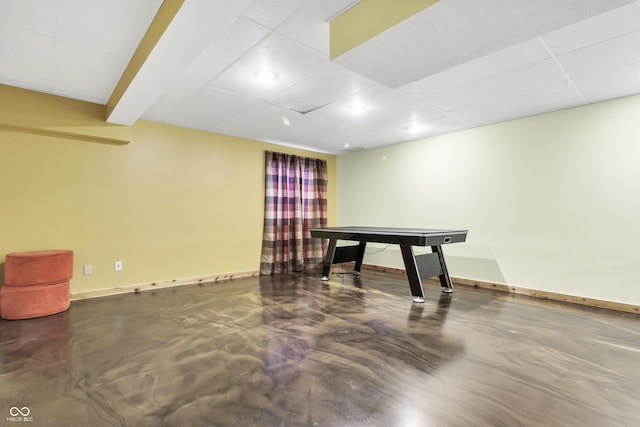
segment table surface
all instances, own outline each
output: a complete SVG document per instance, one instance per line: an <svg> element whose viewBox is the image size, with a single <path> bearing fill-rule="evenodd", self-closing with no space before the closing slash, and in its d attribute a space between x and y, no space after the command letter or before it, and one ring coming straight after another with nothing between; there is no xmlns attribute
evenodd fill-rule
<svg viewBox="0 0 640 427"><path fill-rule="evenodd" d="M361 240L384 243L393 243L419 245L426 245L431 244L430 239L442 237L443 238L451 237L443 243L451 243L465 241L468 230L432 229L408 228L380 227L360 226L346 226L342 227L335 227L315 228L310 230L313 237L326 238L335 238L345 240Z"/></svg>
<svg viewBox="0 0 640 427"><path fill-rule="evenodd" d="M342 226L340 227L334 227L314 228L313 230L332 232L336 232L370 234L406 235L446 234L465 232L469 230L439 229L404 228L384 227L358 226Z"/></svg>

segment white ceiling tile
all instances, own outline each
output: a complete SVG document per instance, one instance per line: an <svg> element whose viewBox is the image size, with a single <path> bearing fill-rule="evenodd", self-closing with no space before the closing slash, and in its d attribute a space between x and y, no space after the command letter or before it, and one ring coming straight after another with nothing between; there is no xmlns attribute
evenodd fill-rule
<svg viewBox="0 0 640 427"><path fill-rule="evenodd" d="M360 92L377 84L369 79L358 74L345 69L337 64L328 63L328 65L317 73L287 89L281 92L269 100L270 103L282 106L303 113L319 108L343 98Z"/></svg>
<svg viewBox="0 0 640 427"><path fill-rule="evenodd" d="M423 99L442 91L505 72L549 57L548 53L538 39L534 39L508 47L483 57L472 60L468 62L427 77L401 87L401 90L417 98Z"/></svg>
<svg viewBox="0 0 640 427"><path fill-rule="evenodd" d="M58 46L58 64L56 70L56 90L61 94L83 100L106 104L127 63L125 60L90 49L71 44L60 42Z"/></svg>
<svg viewBox="0 0 640 427"><path fill-rule="evenodd" d="M345 126L341 126L311 117L305 116L305 121L304 125L301 129L299 140L304 143L316 146L331 145L331 146L342 147L352 138L360 135L362 131ZM307 129L310 131L303 131Z"/></svg>
<svg viewBox="0 0 640 427"><path fill-rule="evenodd" d="M265 126L266 122L261 122L261 129L260 133L265 135L266 138L273 139L292 140L291 136L299 134L304 131L304 123L305 119L304 115L298 113L285 110L279 107L270 106L278 110L273 110L270 115L274 118Z"/></svg>
<svg viewBox="0 0 640 427"><path fill-rule="evenodd" d="M310 1L308 0L253 0L241 15L254 21L271 29L274 29Z"/></svg>
<svg viewBox="0 0 640 427"><path fill-rule="evenodd" d="M299 114L293 112L283 108L263 103L255 103L249 107L214 123L210 128L211 131L224 134L247 137L260 140L264 130L274 127L287 127L286 123L291 124Z"/></svg>
<svg viewBox="0 0 640 427"><path fill-rule="evenodd" d="M493 98L501 97L514 96L519 93L526 92L534 88L566 82L567 79L552 59L547 59L494 75L434 94L425 98L427 102L443 110L457 109L469 105L477 104Z"/></svg>
<svg viewBox="0 0 640 427"><path fill-rule="evenodd" d="M59 38L63 41L82 46L124 58L128 60L135 50L163 1L161 0L135 1L126 0L63 0L62 7L60 30Z"/></svg>
<svg viewBox="0 0 640 427"><path fill-rule="evenodd" d="M336 59L329 61L329 19L359 0L187 0L118 104L115 122L128 124L140 118L334 154L377 147L632 94L640 93L640 0L475 0L443 0ZM127 62L162 1L158 0L0 0L0 83L101 103L107 101ZM270 86L260 86L255 75L266 67L278 75ZM358 102L365 108L357 114Z"/></svg>
<svg viewBox="0 0 640 427"><path fill-rule="evenodd" d="M454 126L460 125L460 121L446 114L439 114L437 115L411 120L395 125L381 129L379 132L389 136L397 140L411 140L424 137L435 134L438 130L450 128Z"/></svg>
<svg viewBox="0 0 640 427"><path fill-rule="evenodd" d="M640 1L636 1L626 5L622 6L552 32L543 36L543 38L549 47L556 55L564 53L632 32L640 30Z"/></svg>
<svg viewBox="0 0 640 427"><path fill-rule="evenodd" d="M439 111L421 103L409 96L380 85L376 86L313 111L309 115L337 122L354 128L375 130L421 117L436 115Z"/></svg>
<svg viewBox="0 0 640 427"><path fill-rule="evenodd" d="M574 107L585 104L569 83L542 87L520 93L516 96L508 96L496 97L477 104L467 106L450 111L451 115L462 121L476 126L505 121L556 110Z"/></svg>
<svg viewBox="0 0 640 427"><path fill-rule="evenodd" d="M437 114L439 115L430 116L420 120L418 123L419 127L423 125L429 129L436 129L449 128L460 124L460 121L453 117L447 114Z"/></svg>
<svg viewBox="0 0 640 427"><path fill-rule="evenodd" d="M175 111L165 119L168 123L184 127L205 130L209 130L215 123L235 114L244 109L250 107L254 104L252 101L223 92L204 87L190 99L184 103Z"/></svg>
<svg viewBox="0 0 640 427"><path fill-rule="evenodd" d="M160 122L166 117L181 107L181 105L194 96L204 86L178 79L176 79L170 88L161 95L145 113L142 117L143 119Z"/></svg>
<svg viewBox="0 0 640 427"><path fill-rule="evenodd" d="M210 83L209 87L222 90L256 100L265 100L314 73L319 69L327 65L328 61L318 54L291 41L277 34L272 34L253 48L239 60ZM275 80L268 82L261 81L258 76L259 72L264 70L272 72L276 75Z"/></svg>
<svg viewBox="0 0 640 427"><path fill-rule="evenodd" d="M269 142L274 141L286 142L314 148L325 151L336 152L344 149L344 145L351 139L361 135L363 132L356 129L338 125L307 115L298 115L293 117L288 126L279 123L261 132L263 136L262 140Z"/></svg>
<svg viewBox="0 0 640 427"><path fill-rule="evenodd" d="M399 141L395 138L380 132L362 132L357 134L352 135L346 142L350 145L347 147L343 147L348 151L353 151L363 149L368 149L380 146L392 144Z"/></svg>
<svg viewBox="0 0 640 427"><path fill-rule="evenodd" d="M321 15L321 8L319 3L314 1L279 28L278 32L316 51L324 57L329 59L330 53L329 39L330 35L330 24L326 20L318 19L318 15Z"/></svg>
<svg viewBox="0 0 640 427"><path fill-rule="evenodd" d="M0 0L0 21L17 27L51 37L56 37L58 1L28 0Z"/></svg>
<svg viewBox="0 0 640 427"><path fill-rule="evenodd" d="M20 87L44 91L51 91L53 87L55 52L55 39L10 25L0 23L0 77L2 81L18 83Z"/></svg>
<svg viewBox="0 0 640 427"><path fill-rule="evenodd" d="M573 79L581 76L598 73L605 70L618 68L623 66L640 62L640 31L631 33L601 42L597 44L578 49L556 57L559 62Z"/></svg>
<svg viewBox="0 0 640 427"><path fill-rule="evenodd" d="M243 54L271 32L267 29L247 19L239 18L232 23L221 36L212 41L208 48L203 51L185 70L181 75L180 78L204 85L210 81L227 67L234 62Z"/></svg>
<svg viewBox="0 0 640 427"><path fill-rule="evenodd" d="M329 44L330 36L330 19L351 6L358 2L353 0L313 0L295 14L278 28L278 32L310 48L315 50L327 58L330 56L330 48Z"/></svg>
<svg viewBox="0 0 640 427"><path fill-rule="evenodd" d="M270 139L290 139L294 136L298 137L306 132L307 125L312 122L312 119L305 115L279 107L275 107L283 114L262 130ZM286 115L283 113L287 111Z"/></svg>
<svg viewBox="0 0 640 427"><path fill-rule="evenodd" d="M391 28L335 59L339 63L389 87L398 87L518 43L532 39L548 32L627 3L632 0L612 0L605 2L601 0L504 0L477 0L472 2L465 0L450 0L439 2L405 20L402 24Z"/></svg>
<svg viewBox="0 0 640 427"><path fill-rule="evenodd" d="M591 103L640 93L640 63L636 63L630 65L585 76L582 76L574 80L574 82L586 100Z"/></svg>
<svg viewBox="0 0 640 427"><path fill-rule="evenodd" d="M382 129L379 132L390 137L394 140L404 141L408 141L426 137L432 134L434 130L427 127L427 126L416 123L417 124L406 124L398 125ZM460 123L457 120L456 123Z"/></svg>
<svg viewBox="0 0 640 427"><path fill-rule="evenodd" d="M284 143L284 145L288 145L297 144L300 146L304 145L298 140L300 133L294 130L288 129L283 129L277 126L275 126L270 128L260 131L260 138L257 139L264 142L276 143L277 144Z"/></svg>
<svg viewBox="0 0 640 427"><path fill-rule="evenodd" d="M363 0L314 0L313 3L316 4L312 7L318 12L317 19L328 22L342 14L362 1Z"/></svg>

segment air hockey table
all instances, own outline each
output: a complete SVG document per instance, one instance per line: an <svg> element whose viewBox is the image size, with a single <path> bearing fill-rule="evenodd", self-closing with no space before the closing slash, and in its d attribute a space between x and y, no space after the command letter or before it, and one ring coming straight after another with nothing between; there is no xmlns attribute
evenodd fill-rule
<svg viewBox="0 0 640 427"><path fill-rule="evenodd" d="M414 303L424 303L424 291L421 278L439 276L442 292L449 293L453 292L453 286L446 265L441 245L462 242L466 240L468 230L428 229L394 228L378 227L349 226L347 227L336 227L314 228L310 230L312 237L317 238L329 239L323 266L322 280L329 280L332 264L355 261L354 275L360 275L367 242L396 244L400 247ZM414 255L413 246L431 246L432 253ZM337 246L338 240L357 241L358 245Z"/></svg>

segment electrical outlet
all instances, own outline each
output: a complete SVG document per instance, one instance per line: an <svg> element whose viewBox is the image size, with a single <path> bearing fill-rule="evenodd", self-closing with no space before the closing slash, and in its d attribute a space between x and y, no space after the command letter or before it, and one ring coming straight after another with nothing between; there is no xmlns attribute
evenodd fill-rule
<svg viewBox="0 0 640 427"><path fill-rule="evenodd" d="M83 268L83 273L85 276L90 275L92 275L92 265L84 265Z"/></svg>
<svg viewBox="0 0 640 427"><path fill-rule="evenodd" d="M115 271L122 271L123 267L122 261L115 261Z"/></svg>

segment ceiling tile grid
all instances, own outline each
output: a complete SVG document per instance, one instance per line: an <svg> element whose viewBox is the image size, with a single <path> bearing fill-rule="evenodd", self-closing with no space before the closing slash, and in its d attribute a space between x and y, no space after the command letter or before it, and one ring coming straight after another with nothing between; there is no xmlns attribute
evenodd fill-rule
<svg viewBox="0 0 640 427"><path fill-rule="evenodd" d="M127 64L125 59L114 56L95 50L64 42L59 42L57 50L57 64L55 72L55 86L57 94L68 97L96 103L105 104L109 98Z"/></svg>
<svg viewBox="0 0 640 427"><path fill-rule="evenodd" d="M357 134L358 131L342 126L337 126L324 120L306 115L294 115L291 119L288 125L281 122L275 124L265 131L269 136L269 139L305 145L317 146L328 145L334 148L342 147L349 136ZM291 139L291 134L296 137Z"/></svg>
<svg viewBox="0 0 640 427"><path fill-rule="evenodd" d="M461 125L462 122L448 114L438 114L403 122L399 124L380 129L380 133L395 139L399 139L405 141L412 140L429 136L440 133L444 130L449 130Z"/></svg>
<svg viewBox="0 0 640 427"><path fill-rule="evenodd" d="M29 89L46 92L52 92L54 84L56 53L56 42L55 38L37 33L23 28L2 22L0 22L0 70L0 82ZM16 46L20 46L19 50Z"/></svg>
<svg viewBox="0 0 640 427"><path fill-rule="evenodd" d="M276 125L284 126L294 120L295 113L290 111L283 111L282 108L265 103L261 103L253 102L245 108L230 116L228 116L212 122L209 129L218 133L252 139L260 140L265 134L266 130ZM247 127L247 123L252 124Z"/></svg>
<svg viewBox="0 0 640 427"><path fill-rule="evenodd" d="M157 39L153 37L155 43L149 52L145 52L145 56L137 59L141 64L131 79L126 82L117 98L112 101L108 109L107 121L111 123L130 125L143 116L162 95L189 65L196 58L210 45L211 41L222 35L231 23L249 4L251 0L236 0L232 3L225 0L188 0L177 2L163 2L162 17L160 21L168 25L160 24L152 32L161 32L161 36ZM179 8L174 8L175 4L179 4Z"/></svg>
<svg viewBox="0 0 640 427"><path fill-rule="evenodd" d="M253 0L241 15L252 20L272 30L276 28L311 0Z"/></svg>
<svg viewBox="0 0 640 427"><path fill-rule="evenodd" d="M167 123L179 126L203 130L210 130L212 124L235 114L252 105L253 101L211 88L206 88L199 91L179 108L165 118Z"/></svg>
<svg viewBox="0 0 640 427"><path fill-rule="evenodd" d="M246 52L270 33L268 29L252 21L241 17L232 22L228 29L223 33L221 37L214 39L210 45L192 62L188 66L179 77L180 78L204 85L208 83Z"/></svg>
<svg viewBox="0 0 640 427"><path fill-rule="evenodd" d="M445 111L457 109L462 107L479 103L491 99L507 97L516 97L521 93L544 87L565 83L567 80L562 70L557 67L555 60L547 59L528 64L502 73L497 74L440 92L424 99L429 103Z"/></svg>
<svg viewBox="0 0 640 427"><path fill-rule="evenodd" d="M20 1L12 0L0 0L0 81L21 87L96 103L105 104L163 0L138 1L118 0L107 2L96 0L75 0L53 1L31 0Z"/></svg>
<svg viewBox="0 0 640 427"><path fill-rule="evenodd" d="M356 151L384 146L398 143L398 139L379 132L362 132L351 136L338 152L345 152Z"/></svg>
<svg viewBox="0 0 640 427"><path fill-rule="evenodd" d="M439 2L411 17L401 24L391 28L358 47L336 58L339 63L390 87L395 88L448 69L513 45L518 44L600 13L632 2L632 0L541 0L533 2L529 0L476 0L472 2L461 0L449 0Z"/></svg>
<svg viewBox="0 0 640 427"><path fill-rule="evenodd" d="M338 65L330 62L316 73L301 81L285 89L269 99L269 103L303 113L309 112L325 106L346 97L354 95L377 84L377 83L363 76L345 69Z"/></svg>
<svg viewBox="0 0 640 427"><path fill-rule="evenodd" d="M450 114L462 121L464 121L473 126L480 126L539 114L578 106L584 104L582 97L577 94L573 86L567 83L541 87L522 92L514 96L509 95L487 99L479 103L451 110Z"/></svg>
<svg viewBox="0 0 640 427"><path fill-rule="evenodd" d="M180 79L175 79L169 88L162 93L162 94L145 113L141 118L152 121L163 122L169 115L181 107L198 92L203 89L203 85Z"/></svg>
<svg viewBox="0 0 640 427"><path fill-rule="evenodd" d="M404 94L381 85L377 85L368 89L313 111L308 114L363 130L370 129L375 130L424 117L432 116L440 113L440 111Z"/></svg>
<svg viewBox="0 0 640 427"><path fill-rule="evenodd" d="M58 7L59 1L25 0L0 0L0 22L8 24L22 29L53 38L56 37Z"/></svg>
<svg viewBox="0 0 640 427"><path fill-rule="evenodd" d="M381 146L640 93L640 0L476 0L442 0L331 61L329 57L330 20L360 0L243 0L231 3L224 0L187 0L117 107L121 120L133 122L138 118L336 154ZM103 104L107 102L162 0L0 0L0 83Z"/></svg>
<svg viewBox="0 0 640 427"><path fill-rule="evenodd" d="M87 48L123 59L128 60L134 52L161 4L163 0L150 0L146 1L134 0L111 0L107 2L100 0L64 0L59 2L60 6L58 38L62 41Z"/></svg>
<svg viewBox="0 0 640 427"><path fill-rule="evenodd" d="M318 52L326 58L330 57L329 45L330 29L330 19L341 12L358 3L361 0L328 0L316 1L318 0L309 2L294 15L280 25L277 29L279 33L308 47Z"/></svg>
<svg viewBox="0 0 640 427"><path fill-rule="evenodd" d="M317 53L298 44L276 33L272 33L255 46L217 77L208 83L208 87L225 91L255 100L264 101L312 74L327 63L326 59ZM268 72L273 73L273 80L265 82L260 79L260 72Z"/></svg>
<svg viewBox="0 0 640 427"><path fill-rule="evenodd" d="M247 10L231 23L221 37L215 39L185 70L180 76L181 83L175 82L142 117L151 120L163 120L181 123L199 122L198 126L216 132L254 139L265 140L267 136L259 132L264 128L281 125L282 117L292 117L294 105L278 106L263 102L272 93L278 93L280 86L286 90L300 82L302 92L330 83L336 85L334 81L323 77L323 69L341 68L328 62L328 55L313 49L323 43L328 44L328 18L344 8L354 0L331 0L322 2L312 1L302 8L294 20L280 8L287 2L278 5L272 2L252 1ZM227 94L234 94L242 98L255 99L261 102L221 120L219 116L205 124L204 119L186 119L190 116L196 117L200 113L190 110L200 103L188 101L205 88L196 89L194 85L205 85ZM341 70L345 76L344 86L355 92L375 83L348 70ZM277 44L293 46L285 60L296 60L298 65L280 64L269 55L269 51L287 51L287 49L274 49ZM309 19L319 19L323 22L314 24L324 30L317 41L303 31ZM301 51L314 65L296 76L291 70L300 67L300 62L296 57ZM276 82L260 82L256 71L262 68L276 72ZM269 17L262 17L268 8L256 11L265 6L274 7L280 18L274 21ZM251 64L273 62L277 67L267 64L258 68L243 64L242 60ZM315 84L303 83L305 79L312 77L323 80ZM244 80L240 78L234 70L245 69ZM216 109L219 103L211 98L212 108ZM293 94L293 101L306 97ZM326 98L326 91L316 90L316 94L321 93ZM334 70L331 77L337 77L339 71ZM280 25L276 32L268 29ZM283 77L276 69L284 69ZM296 138L290 129L290 139ZM309 43L299 43L299 38ZM224 102L226 98L222 96L220 102ZM281 99L287 99L286 93Z"/></svg>
<svg viewBox="0 0 640 427"><path fill-rule="evenodd" d="M621 7L612 9L603 13L575 23L551 32L543 36L544 40L554 54L559 55L574 50L599 43L605 40L613 39L620 36L640 30L640 2L635 1Z"/></svg>
<svg viewBox="0 0 640 427"><path fill-rule="evenodd" d="M640 62L640 31L637 31L623 35L565 53L556 57L566 71L572 77L577 77L601 72L633 64Z"/></svg>
<svg viewBox="0 0 640 427"><path fill-rule="evenodd" d="M591 103L603 101L614 98L622 97L640 93L640 63L635 63L629 65L610 70L578 77L573 80L586 100Z"/></svg>
<svg viewBox="0 0 640 427"><path fill-rule="evenodd" d="M445 90L461 86L468 83L500 74L550 57L549 53L538 39L532 39L497 51L490 54L470 61L418 80L401 87L398 89L419 99L425 99L432 95Z"/></svg>

